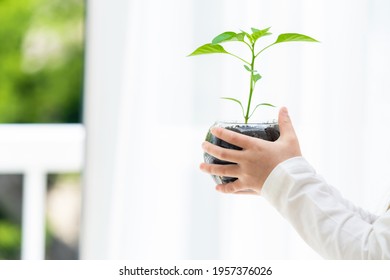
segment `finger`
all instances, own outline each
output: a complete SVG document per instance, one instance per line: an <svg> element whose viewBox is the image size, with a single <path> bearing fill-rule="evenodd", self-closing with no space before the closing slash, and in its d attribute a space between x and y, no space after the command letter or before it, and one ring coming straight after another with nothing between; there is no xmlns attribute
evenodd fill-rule
<svg viewBox="0 0 390 280"><path fill-rule="evenodd" d="M220 184L216 186L216 190L223 193L235 193L243 190L243 187L241 187L239 180L236 180L236 181L226 184Z"/></svg>
<svg viewBox="0 0 390 280"><path fill-rule="evenodd" d="M247 189L249 190L244 190L233 193L235 194L250 195L258 195L260 194L252 190Z"/></svg>
<svg viewBox="0 0 390 280"><path fill-rule="evenodd" d="M239 194L248 195L259 195L259 193L255 191L250 189L246 189L242 188L238 180L234 181L234 182L226 184L221 184L216 186L216 190L223 193Z"/></svg>
<svg viewBox="0 0 390 280"><path fill-rule="evenodd" d="M240 151L229 149L223 148L205 141L202 145L203 150L207 153L221 160L227 161L234 162L236 163L240 157Z"/></svg>
<svg viewBox="0 0 390 280"><path fill-rule="evenodd" d="M214 175L228 177L237 177L239 174L239 169L238 165L234 164L223 165L217 164L211 164L203 163L200 165L200 169L204 172Z"/></svg>
<svg viewBox="0 0 390 280"><path fill-rule="evenodd" d="M294 128L293 127L288 111L286 107L282 107L279 112L279 116L278 120L281 137L281 138L296 137Z"/></svg>
<svg viewBox="0 0 390 280"><path fill-rule="evenodd" d="M253 142L253 138L249 136L238 133L224 128L218 127L214 127L209 131L215 136L229 143L245 149L251 146Z"/></svg>

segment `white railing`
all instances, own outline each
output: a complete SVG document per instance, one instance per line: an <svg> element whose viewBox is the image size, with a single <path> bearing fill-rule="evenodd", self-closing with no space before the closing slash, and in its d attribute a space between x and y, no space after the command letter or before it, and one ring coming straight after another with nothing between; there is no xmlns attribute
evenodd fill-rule
<svg viewBox="0 0 390 280"><path fill-rule="evenodd" d="M22 232L21 259L44 259L45 255L45 210L47 173L54 173L79 172L83 169L85 133L83 125L73 124L38 124L30 124L26 125L0 125L0 174L9 173L24 174L23 187Z"/></svg>

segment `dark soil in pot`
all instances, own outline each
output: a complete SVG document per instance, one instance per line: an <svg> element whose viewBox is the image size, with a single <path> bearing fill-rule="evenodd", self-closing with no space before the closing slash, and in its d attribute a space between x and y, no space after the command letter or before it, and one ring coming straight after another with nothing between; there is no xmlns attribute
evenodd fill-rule
<svg viewBox="0 0 390 280"><path fill-rule="evenodd" d="M250 124L238 123L218 122L213 125L213 127L217 126L222 127L246 135L253 137L258 138L269 141L275 141L280 137L279 127L277 123L248 123ZM230 149L241 150L241 148L226 142L218 138L213 135L209 131L206 137L206 141L221 147ZM206 163L227 165L228 164L236 164L229 162L220 160L204 152L204 160ZM214 181L218 184L224 184L235 181L237 178L218 176L212 175Z"/></svg>

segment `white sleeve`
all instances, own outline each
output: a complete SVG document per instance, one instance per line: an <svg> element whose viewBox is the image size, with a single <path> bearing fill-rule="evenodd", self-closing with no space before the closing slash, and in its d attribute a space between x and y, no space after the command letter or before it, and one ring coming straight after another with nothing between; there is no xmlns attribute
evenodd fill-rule
<svg viewBox="0 0 390 280"><path fill-rule="evenodd" d="M296 157L279 164L271 173L264 184L262 194L292 225L305 241L324 258L335 259L390 259L390 211L379 217L369 214L341 197L340 193L326 183L302 157Z"/></svg>

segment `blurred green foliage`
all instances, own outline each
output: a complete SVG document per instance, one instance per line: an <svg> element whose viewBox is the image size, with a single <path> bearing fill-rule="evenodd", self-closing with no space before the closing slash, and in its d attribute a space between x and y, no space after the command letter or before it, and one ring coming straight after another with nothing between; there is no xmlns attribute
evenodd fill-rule
<svg viewBox="0 0 390 280"><path fill-rule="evenodd" d="M0 260L4 259L13 260L20 259L20 254L21 234L21 226L5 220L0 219Z"/></svg>
<svg viewBox="0 0 390 280"><path fill-rule="evenodd" d="M84 50L84 0L25 0L21 1L9 0L0 0L0 123L76 123L81 121L81 109L83 80Z"/></svg>
<svg viewBox="0 0 390 280"><path fill-rule="evenodd" d="M21 255L21 230L22 196L23 189L22 188L23 176L19 174L0 174L0 260L5 259L19 259Z"/></svg>

